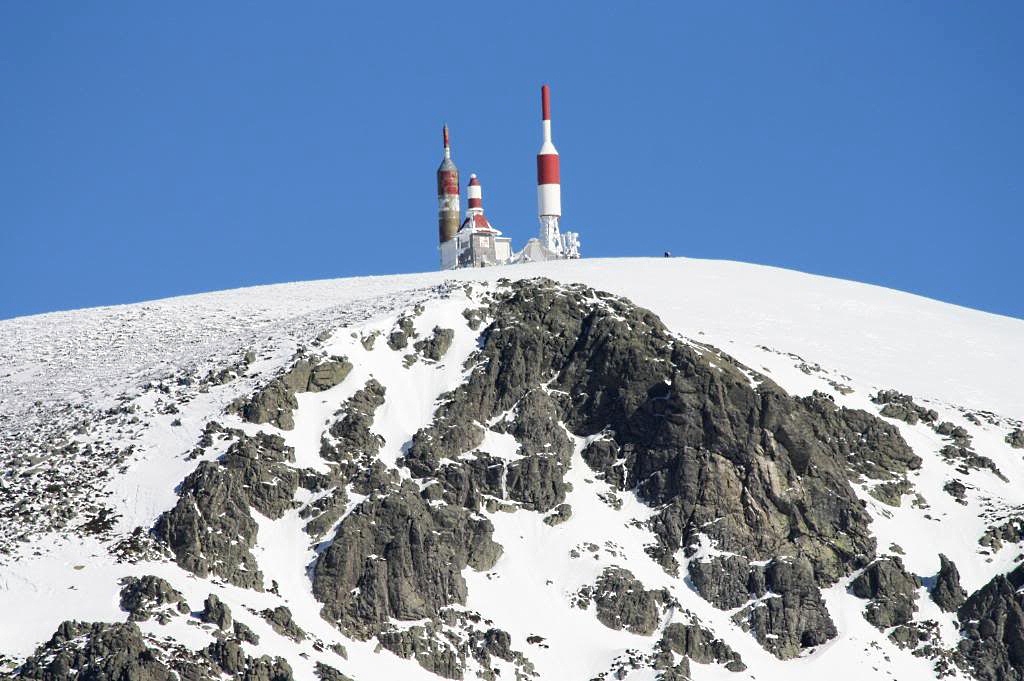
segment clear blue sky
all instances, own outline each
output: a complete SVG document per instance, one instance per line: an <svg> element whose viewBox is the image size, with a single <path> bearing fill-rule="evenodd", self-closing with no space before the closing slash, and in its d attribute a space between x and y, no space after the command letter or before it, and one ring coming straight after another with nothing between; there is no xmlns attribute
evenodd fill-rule
<svg viewBox="0 0 1024 681"><path fill-rule="evenodd" d="M1024 2L818 2L759 3L514 3L408 3L272 3L4 2L0 12L0 318L263 283L437 268L435 181L442 121L449 123L463 184L471 171L481 176L488 215L519 246L536 231L534 178L540 83L552 83L555 141L562 155L564 225L581 231L585 256L679 255L744 260L875 283L1024 318Z"/></svg>

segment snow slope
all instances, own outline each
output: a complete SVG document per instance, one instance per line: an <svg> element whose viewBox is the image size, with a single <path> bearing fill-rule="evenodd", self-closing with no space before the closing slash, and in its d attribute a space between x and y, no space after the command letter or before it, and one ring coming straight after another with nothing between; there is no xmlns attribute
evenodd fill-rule
<svg viewBox="0 0 1024 681"><path fill-rule="evenodd" d="M978 312L883 288L748 264L675 258L586 260L439 273L345 279L248 288L123 306L42 315L0 322L0 464L9 472L29 471L80 478L82 499L100 499L117 511L112 536L147 526L175 503L175 486L198 462L186 457L211 417L233 427L279 433L296 452L296 466L318 469L320 433L328 416L372 375L387 387L387 398L373 428L386 439L381 459L392 466L413 433L430 422L437 397L460 381L475 341L461 314L470 302L461 288L444 289L444 282L540 277L587 285L626 297L656 313L673 332L719 348L798 395L827 391L842 405L879 413L870 396L893 387L972 433L975 451L992 459L1008 480L980 470L967 475L966 506L942 490L954 469L937 454L944 440L929 428L893 421L924 463L912 481L929 506L886 506L861 489L881 550L898 543L908 570L923 576L936 574L938 551L955 560L968 593L1015 564L1019 546L988 552L976 543L989 525L1024 508L1024 456L1002 439L1024 416L1024 321ZM733 674L716 665L693 665L694 679L785 679L829 673L834 679L931 678L931 662L899 650L859 615L863 604L838 584L825 597L840 636L809 655L785 662L776 659L679 579L672 579L642 551L650 535L630 521L647 519L652 510L626 494L618 511L599 499L611 490L591 477L577 450L571 472L573 520L551 528L532 512L490 514L505 553L487 574L466 570L470 608L501 622L544 679L588 679L607 670L616 658L652 646L649 638L606 628L588 611L570 607L570 596L610 565L626 565L650 589L663 587L743 656L748 671ZM0 653L17 660L31 653L65 619L121 621L117 580L128 574L161 575L182 591L194 609L214 592L262 638L249 652L285 656L299 678L313 678L314 661L323 660L354 678L438 678L388 652L346 638L320 617L305 571L314 554L296 511L275 522L261 516L257 559L267 579L278 581L279 594L251 592L213 579L200 579L163 560L121 564L109 553L109 540L46 528L46 519L27 514L1 530L0 559ZM222 413L226 404L287 365L296 348L323 334L322 350L350 358L355 369L345 381L325 392L300 394L294 431L251 425ZM452 348L440 363L403 366L402 357L380 342L368 350L359 340L376 330L387 335L400 311L423 304L416 326L423 334L438 325L458 330ZM79 438L133 449L99 478L79 453L53 453L48 433L76 422L89 413L92 425ZM167 411L168 379L183 372L199 375L228 366L251 348L257 356L249 375L190 397L177 411ZM325 643L344 643L349 659L283 638L251 611L286 603L306 632ZM175 621L167 626L144 622L143 630L199 647L211 640L209 631ZM945 644L955 645L956 627L922 592L919 617L940 621ZM1 480L0 511L13 506L27 483L11 474ZM133 412L93 413L130 404ZM654 678L652 670L639 670L627 678ZM532 635L543 636L549 648L529 644Z"/></svg>

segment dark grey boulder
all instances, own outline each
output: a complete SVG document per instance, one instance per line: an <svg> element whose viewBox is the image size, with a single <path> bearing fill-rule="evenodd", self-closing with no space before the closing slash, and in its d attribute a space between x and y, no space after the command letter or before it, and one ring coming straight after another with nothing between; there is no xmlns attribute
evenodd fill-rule
<svg viewBox="0 0 1024 681"><path fill-rule="evenodd" d="M1005 442L1014 448L1024 448L1024 429L1020 428L1016 428L1005 436Z"/></svg>
<svg viewBox="0 0 1024 681"><path fill-rule="evenodd" d="M376 410L384 404L386 390L377 380L370 378L367 383L343 404L339 412L342 416L329 427L330 440L326 438L321 448L321 456L329 460L345 462L360 458L364 459L375 457L384 443L382 437L371 432Z"/></svg>

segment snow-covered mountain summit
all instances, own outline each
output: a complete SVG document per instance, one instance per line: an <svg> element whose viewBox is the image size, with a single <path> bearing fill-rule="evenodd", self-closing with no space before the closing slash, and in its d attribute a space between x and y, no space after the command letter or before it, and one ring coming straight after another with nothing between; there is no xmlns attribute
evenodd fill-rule
<svg viewBox="0 0 1024 681"><path fill-rule="evenodd" d="M0 659L17 679L277 679L478 678L779 679L827 673L836 678L1024 678L1020 553L1024 532L1023 322L866 285L749 265L676 258L569 261L479 270L286 284L0 321Z"/></svg>

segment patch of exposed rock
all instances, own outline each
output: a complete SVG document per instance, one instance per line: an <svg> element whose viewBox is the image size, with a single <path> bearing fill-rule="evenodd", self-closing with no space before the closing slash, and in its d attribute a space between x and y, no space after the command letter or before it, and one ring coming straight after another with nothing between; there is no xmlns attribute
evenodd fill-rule
<svg viewBox="0 0 1024 681"><path fill-rule="evenodd" d="M454 338L454 330L448 328L434 327L432 334L429 338L418 341L413 346L416 351L426 359L435 362L440 361L450 348Z"/></svg>
<svg viewBox="0 0 1024 681"><path fill-rule="evenodd" d="M670 601L671 595L665 590L647 590L641 582L627 569L616 567L607 567L592 586L583 587L576 595L576 604L581 607L585 607L592 601L596 607L596 615L598 620L607 627L618 630L624 629L632 633L651 636L658 627L663 607Z"/></svg>
<svg viewBox="0 0 1024 681"><path fill-rule="evenodd" d="M318 558L313 568L313 593L324 605L323 614L349 635L365 639L374 634L391 619L412 620L437 617L442 608L453 603L465 603L467 587L460 571L468 566L478 570L490 569L502 551L491 538L493 527L487 519L459 506L431 503L422 497L416 485L407 481L400 488L372 496L361 503L341 522L330 545Z"/></svg>
<svg viewBox="0 0 1024 681"><path fill-rule="evenodd" d="M729 671L736 672L744 671L746 667L742 660L741 656L709 630L695 623L686 624L675 622L666 626L662 633L661 646L663 650L675 653L700 664L722 663ZM683 678L689 677L688 664L685 670L676 670L682 673Z"/></svg>
<svg viewBox="0 0 1024 681"><path fill-rule="evenodd" d="M1014 448L1024 448L1024 429L1017 428L1006 435L1005 442Z"/></svg>
<svg viewBox="0 0 1024 681"><path fill-rule="evenodd" d="M292 640L298 642L305 640L306 634L294 621L290 609L285 606L278 606L272 609L266 609L260 612L261 617L268 622L275 632Z"/></svg>
<svg viewBox="0 0 1024 681"><path fill-rule="evenodd" d="M880 629L885 629L910 622L917 609L915 602L918 597L917 589L922 585L919 579L905 570L901 560L898 556L878 558L851 582L849 589L854 596L871 600L864 612L864 618Z"/></svg>
<svg viewBox="0 0 1024 681"><path fill-rule="evenodd" d="M207 623L213 624L223 631L231 631L233 623L232 616L229 606L221 601L215 594L210 594L204 602L204 607L199 616L200 620Z"/></svg>
<svg viewBox="0 0 1024 681"><path fill-rule="evenodd" d="M500 671L491 669L493 657L513 663L517 668L516 679L525 679L534 676L532 665L522 654L511 647L511 638L507 632L496 628L479 629L476 624L480 617L472 613L457 613L447 610L442 613L444 629L432 622L407 628L388 627L377 636L382 647L405 659L414 659L421 667L443 678L463 679L468 660L475 660L482 668L482 678L488 681L498 681Z"/></svg>
<svg viewBox="0 0 1024 681"><path fill-rule="evenodd" d="M849 591L858 598L871 599L864 612L864 618L881 630L908 623L917 610L916 601L921 583L919 579L905 570L901 560L898 556L890 556L877 559L850 583Z"/></svg>
<svg viewBox="0 0 1024 681"><path fill-rule="evenodd" d="M1024 568L1019 567L1007 575L998 575L976 592L970 595L957 612L961 627L962 638L959 644L959 651L963 656L972 675L981 681L1021 681L1024 677L1024 596L1017 591L1024 585Z"/></svg>
<svg viewBox="0 0 1024 681"><path fill-rule="evenodd" d="M255 543L258 526L251 515L250 506L269 518L278 519L293 506L293 497L300 481L300 472L285 463L294 460L293 452L280 437L261 433L253 437L241 435L218 461L203 461L179 486L179 499L175 507L161 516L154 527L154 534L170 547L179 566L201 577L214 574L237 586L263 590L263 577L250 550Z"/></svg>
<svg viewBox="0 0 1024 681"><path fill-rule="evenodd" d="M938 419L938 414L935 410L922 407L914 402L912 396L903 394L895 390L881 390L870 400L877 404L884 405L880 412L882 416L893 418L904 421L911 425L915 425L920 421L930 424L935 423Z"/></svg>
<svg viewBox="0 0 1024 681"><path fill-rule="evenodd" d="M244 652L238 640L232 638L215 641L199 651L194 651L179 645L162 642L158 645L143 634L135 623L89 623L68 621L61 624L50 640L39 647L14 674L12 678L42 681L176 681L183 678L192 681L218 681L226 676L247 681L293 681L292 670L283 659L266 657L253 658Z"/></svg>
<svg viewBox="0 0 1024 681"><path fill-rule="evenodd" d="M318 678L322 681L352 681L352 679L334 668L321 662L317 662L315 668L315 672Z"/></svg>
<svg viewBox="0 0 1024 681"><path fill-rule="evenodd" d="M804 649L820 645L835 637L837 632L814 578L813 568L808 559L775 558L766 565L751 565L748 575L747 591L756 601L735 614L732 619L745 630L749 631L764 648L780 659L795 657Z"/></svg>
<svg viewBox="0 0 1024 681"><path fill-rule="evenodd" d="M563 426L576 436L594 438L583 454L589 466L619 490L634 490L643 501L661 508L650 525L658 540L651 552L671 573L677 569L674 556L680 548L692 554L704 534L718 548L753 561L769 561L779 555L794 556L801 578L783 579L789 568L775 567L780 586L795 592L762 607L747 624L778 654L787 656L836 634L816 590L869 563L876 552L867 514L849 482L852 477L898 482L922 463L893 426L866 411L841 408L822 394L794 399L763 376L752 386L750 371L716 349L680 342L653 314L618 298L580 286L560 286L541 280L511 283L487 310L477 352L466 363L472 368L466 382L444 397L431 426L416 433L404 461L415 477L441 480L437 497L475 509L489 497L519 501L523 507L544 511L564 502L564 453L555 435ZM516 437L528 459L507 463L479 450L468 459L459 456L480 449L487 425ZM749 568L740 568L739 604L749 601ZM527 475L516 475L515 466L529 467ZM538 443L548 448L542 456L533 451ZM890 496L898 497L906 488L893 487Z"/></svg>
<svg viewBox="0 0 1024 681"><path fill-rule="evenodd" d="M120 608L129 613L128 620L132 622L145 621L155 616L161 624L165 624L173 614L190 614L190 609L182 594L176 590L164 579L150 575L139 577L127 577L121 580L122 588L120 592Z"/></svg>
<svg viewBox="0 0 1024 681"><path fill-rule="evenodd" d="M371 431L375 412L385 401L385 387L372 377L366 384L344 403L338 413L342 416L329 427L330 438L324 437L320 453L323 458L338 462L349 462L360 458L366 466L376 456L384 442L383 438Z"/></svg>
<svg viewBox="0 0 1024 681"><path fill-rule="evenodd" d="M966 599L967 595L960 583L959 573L954 563L943 554L939 554L940 568L934 584L929 592L932 599L944 612L956 612Z"/></svg>
<svg viewBox="0 0 1024 681"><path fill-rule="evenodd" d="M343 357L333 357L323 360L301 358L289 369L247 398L240 398L229 405L228 411L239 414L244 420L253 423L268 423L288 431L294 427L293 410L299 406L294 394L301 392L317 392L326 390L339 384L344 380L352 369L352 365Z"/></svg>
<svg viewBox="0 0 1024 681"><path fill-rule="evenodd" d="M407 316L403 316L397 321L395 329L389 335L387 341L388 346L393 350L401 350L407 347L410 339L416 336L413 319Z"/></svg>

